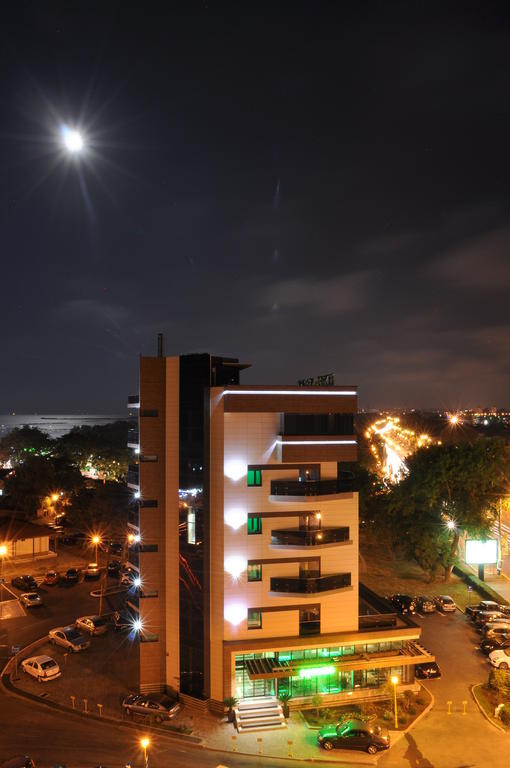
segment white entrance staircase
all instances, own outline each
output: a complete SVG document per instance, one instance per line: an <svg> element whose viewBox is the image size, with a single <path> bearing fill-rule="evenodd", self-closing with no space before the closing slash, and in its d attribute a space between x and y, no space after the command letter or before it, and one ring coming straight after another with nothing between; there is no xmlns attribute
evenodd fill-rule
<svg viewBox="0 0 510 768"><path fill-rule="evenodd" d="M271 696L249 699L242 699L234 709L235 717L235 725L239 733L245 732L286 728L286 724L281 705L277 698Z"/></svg>

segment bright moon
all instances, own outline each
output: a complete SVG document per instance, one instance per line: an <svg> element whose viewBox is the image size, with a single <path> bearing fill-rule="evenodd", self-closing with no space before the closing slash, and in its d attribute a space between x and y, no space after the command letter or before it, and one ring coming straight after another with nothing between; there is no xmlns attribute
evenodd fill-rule
<svg viewBox="0 0 510 768"><path fill-rule="evenodd" d="M69 152L74 153L80 152L83 148L84 144L82 136L79 131L73 130L66 127L63 130L63 136L64 144L66 148Z"/></svg>

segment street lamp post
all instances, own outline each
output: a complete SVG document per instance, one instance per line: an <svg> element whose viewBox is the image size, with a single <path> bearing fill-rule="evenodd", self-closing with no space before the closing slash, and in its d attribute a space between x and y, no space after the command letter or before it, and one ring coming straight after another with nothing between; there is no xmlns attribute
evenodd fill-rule
<svg viewBox="0 0 510 768"><path fill-rule="evenodd" d="M397 686L400 679L396 676L391 676L391 682L393 686L394 692L394 711L395 725L395 729L398 730L398 724L397 701Z"/></svg>
<svg viewBox="0 0 510 768"><path fill-rule="evenodd" d="M8 552L6 544L0 544L0 603L3 599L3 561Z"/></svg>
<svg viewBox="0 0 510 768"><path fill-rule="evenodd" d="M144 751L144 768L148 768L149 764L149 758L148 749L150 742L148 738L147 737L143 737L140 741L140 743Z"/></svg>
<svg viewBox="0 0 510 768"><path fill-rule="evenodd" d="M95 534L92 538L92 542L95 546L95 562L98 563L98 546L101 540L100 536Z"/></svg>

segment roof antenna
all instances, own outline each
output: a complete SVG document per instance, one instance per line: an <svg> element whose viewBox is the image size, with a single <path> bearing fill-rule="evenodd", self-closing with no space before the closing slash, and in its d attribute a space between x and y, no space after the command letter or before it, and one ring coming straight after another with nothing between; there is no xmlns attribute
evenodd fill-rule
<svg viewBox="0 0 510 768"><path fill-rule="evenodd" d="M159 357L163 357L163 333L158 333L157 336L157 356Z"/></svg>

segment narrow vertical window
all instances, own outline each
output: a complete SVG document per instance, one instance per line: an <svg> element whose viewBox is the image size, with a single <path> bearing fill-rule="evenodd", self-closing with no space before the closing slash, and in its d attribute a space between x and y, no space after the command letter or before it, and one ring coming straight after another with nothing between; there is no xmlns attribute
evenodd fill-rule
<svg viewBox="0 0 510 768"><path fill-rule="evenodd" d="M187 516L187 540L189 544L196 544L196 522L195 511L189 508Z"/></svg>
<svg viewBox="0 0 510 768"><path fill-rule="evenodd" d="M261 517L255 516L249 516L247 525L248 535L256 534L260 534L262 531L262 521Z"/></svg>
<svg viewBox="0 0 510 768"><path fill-rule="evenodd" d="M247 482L248 486L262 486L262 471L259 469L248 469L247 474Z"/></svg>

